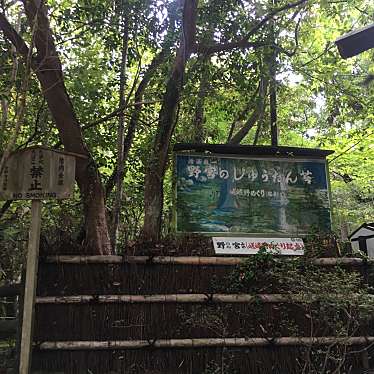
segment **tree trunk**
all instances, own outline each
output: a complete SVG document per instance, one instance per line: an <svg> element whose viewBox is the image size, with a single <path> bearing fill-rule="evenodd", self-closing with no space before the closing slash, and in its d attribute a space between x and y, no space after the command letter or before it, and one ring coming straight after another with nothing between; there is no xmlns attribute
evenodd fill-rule
<svg viewBox="0 0 374 374"><path fill-rule="evenodd" d="M114 205L113 207L112 222L111 241L114 253L116 251L117 242L118 236L118 227L120 218L124 173L124 141L125 137L124 124L125 98L126 72L127 62L129 29L128 20L126 13L125 5L122 4L122 47L121 53L120 76L119 101L119 107L121 111L118 118L117 151L117 161L116 184L116 189Z"/></svg>
<svg viewBox="0 0 374 374"><path fill-rule="evenodd" d="M273 46L270 57L269 69L270 85L269 89L270 93L270 101L269 99L270 107L270 121L271 143L272 146L278 146L278 135L277 112L277 84L276 79L277 57L277 51ZM275 33L274 20L270 21L270 41L272 45L276 45L276 37ZM273 0L273 4L274 6L277 0Z"/></svg>
<svg viewBox="0 0 374 374"><path fill-rule="evenodd" d="M175 23L177 10L174 4L172 3L169 9L170 18L168 30L164 39L163 47L159 53L155 56L150 64L147 68L142 79L137 88L134 97L134 101L139 104L135 105L131 113L131 117L129 123L124 141L123 154L123 160L124 168L127 161L128 155L131 148L138 124L143 106L142 104L145 91L150 81L155 74L159 66L164 62L165 58L169 55L175 29ZM112 190L113 190L117 173L117 166L116 166L106 185L106 197L108 197ZM126 174L126 169L124 169L124 177Z"/></svg>
<svg viewBox="0 0 374 374"><path fill-rule="evenodd" d="M256 97L258 96L261 85L261 81L252 95L244 109L243 109L233 121L231 124L229 134L226 142L230 144L231 138L232 138L238 124L246 119L250 110L256 103Z"/></svg>
<svg viewBox="0 0 374 374"><path fill-rule="evenodd" d="M125 166L133 141L140 116L143 107L142 103L144 94L149 82L152 78L157 70L164 60L166 55L166 51L162 50L159 54L155 56L145 73L143 78L138 87L135 93L134 101L139 104L135 105L132 111L131 116L124 141L123 154L123 162L124 166ZM114 187L116 175L117 175L117 166L116 166L106 185L106 197L108 197Z"/></svg>
<svg viewBox="0 0 374 374"><path fill-rule="evenodd" d="M48 19L46 6L42 3L38 9L35 0L24 0L24 5L29 24L32 25L36 16L37 28L35 36L35 45L37 49L37 54L34 64L34 70L40 83L44 95L59 132L60 137L66 151L74 152L84 157L77 157L76 168L76 179L82 195L84 209L86 238L85 243L88 252L100 254L111 254L111 248L107 224L104 197L104 192L96 165L83 141L81 129L65 86L61 63L55 47L53 36Z"/></svg>
<svg viewBox="0 0 374 374"><path fill-rule="evenodd" d="M158 126L150 160L145 177L145 184L144 199L145 213L143 231L143 237L149 240L158 240L160 235L162 214L163 196L163 181L167 163L169 147L175 125L177 109L183 84L183 78L186 64L192 51L195 46L196 28L196 21L198 0L185 0L183 14L183 29L181 35L181 41L166 88L159 116Z"/></svg>
<svg viewBox="0 0 374 374"><path fill-rule="evenodd" d="M195 108L193 125L194 131L194 136L193 141L196 143L204 143L204 126L205 119L204 117L205 99L207 95L209 83L209 72L210 56L204 56L202 59L202 63L200 81L199 90L197 96L197 100Z"/></svg>
<svg viewBox="0 0 374 374"><path fill-rule="evenodd" d="M239 144L262 116L263 114L266 99L268 84L268 77L262 77L259 86L259 91L258 96L254 104L253 110L251 114L241 129L237 131L237 132L228 142L228 144Z"/></svg>
<svg viewBox="0 0 374 374"><path fill-rule="evenodd" d="M144 200L145 212L143 232L144 239L153 240L158 240L160 234L162 213L163 195L163 180L165 173L170 141L173 131L176 118L176 111L179 100L181 90L184 67L184 62L181 56L177 56L172 75L169 79L161 110L159 117L159 124L150 162L145 177L145 183Z"/></svg>

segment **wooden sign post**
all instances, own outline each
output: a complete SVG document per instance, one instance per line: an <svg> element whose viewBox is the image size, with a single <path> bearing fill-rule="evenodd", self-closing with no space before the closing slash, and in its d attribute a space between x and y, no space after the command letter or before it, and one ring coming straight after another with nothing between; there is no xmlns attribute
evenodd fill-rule
<svg viewBox="0 0 374 374"><path fill-rule="evenodd" d="M31 222L29 234L25 285L24 296L24 309L23 309L21 341L20 352L20 363L19 374L28 374L31 361L32 340L34 313L34 308L36 292L39 249L41 218L41 214L42 202L39 200L32 200L31 213Z"/></svg>
<svg viewBox="0 0 374 374"><path fill-rule="evenodd" d="M37 278L42 200L47 199L60 199L69 198L73 192L75 177L75 157L65 152L54 151L40 146L30 148L11 154L6 163L0 178L0 200L18 200L23 199L32 200L31 213L31 223L29 233L24 300L22 331L21 336L19 374L29 374L31 365L33 327Z"/></svg>

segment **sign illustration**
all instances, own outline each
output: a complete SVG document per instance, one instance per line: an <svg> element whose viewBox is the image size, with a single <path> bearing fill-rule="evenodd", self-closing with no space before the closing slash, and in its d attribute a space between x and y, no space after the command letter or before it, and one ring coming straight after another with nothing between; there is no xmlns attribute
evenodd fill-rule
<svg viewBox="0 0 374 374"><path fill-rule="evenodd" d="M176 155L176 172L177 184L176 199L177 205L176 222L177 232L228 233L246 233L250 234L265 233L291 234L296 235L305 234L313 228L320 230L330 230L331 225L329 193L325 159L301 159L248 157L212 156L180 153Z"/></svg>

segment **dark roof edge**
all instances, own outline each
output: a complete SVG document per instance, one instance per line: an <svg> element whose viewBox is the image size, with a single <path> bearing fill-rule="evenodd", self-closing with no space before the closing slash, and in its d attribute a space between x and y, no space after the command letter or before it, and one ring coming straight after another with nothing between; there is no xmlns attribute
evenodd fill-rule
<svg viewBox="0 0 374 374"><path fill-rule="evenodd" d="M364 223L362 224L348 236L348 240L349 239L357 233L360 229L365 228L369 230L374 231L374 223Z"/></svg>
<svg viewBox="0 0 374 374"><path fill-rule="evenodd" d="M324 158L335 152L331 150L327 150L308 148L304 148L280 146L264 146L242 145L220 144L192 143L178 143L174 145L173 151L194 151L201 152L208 151L213 153L228 154L251 155L263 155L293 157L302 156Z"/></svg>

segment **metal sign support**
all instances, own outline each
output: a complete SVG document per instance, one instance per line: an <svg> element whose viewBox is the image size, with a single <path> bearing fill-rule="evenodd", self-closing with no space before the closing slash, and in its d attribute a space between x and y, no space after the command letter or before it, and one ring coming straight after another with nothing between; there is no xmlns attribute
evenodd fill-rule
<svg viewBox="0 0 374 374"><path fill-rule="evenodd" d="M25 284L23 317L20 359L19 374L29 374L30 370L31 361L32 343L35 300L37 281L38 262L40 235L42 202L39 200L32 200L31 213L31 224L29 233L29 237L27 257L26 278Z"/></svg>

